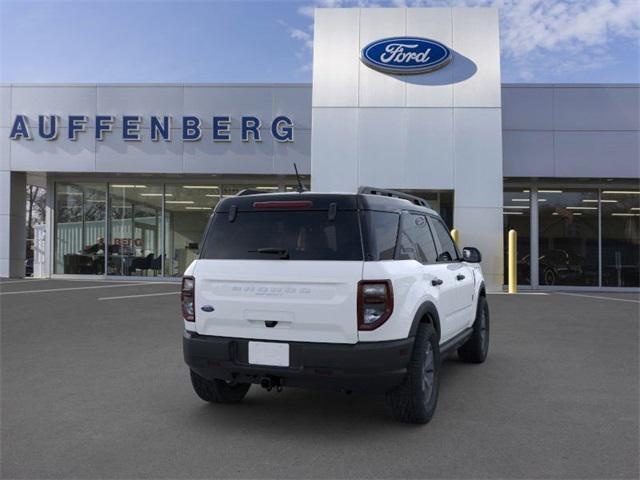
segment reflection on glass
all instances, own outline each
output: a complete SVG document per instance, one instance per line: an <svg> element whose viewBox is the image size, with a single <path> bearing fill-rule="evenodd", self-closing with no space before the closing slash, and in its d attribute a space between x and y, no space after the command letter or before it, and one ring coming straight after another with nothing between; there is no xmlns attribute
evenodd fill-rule
<svg viewBox="0 0 640 480"><path fill-rule="evenodd" d="M508 284L508 232L512 229L517 232L517 252L516 256L517 262L517 285L531 285L530 229L531 208L530 207L530 194L529 189L513 188L505 188L503 199L504 203L503 210L504 246L504 283Z"/></svg>
<svg viewBox="0 0 640 480"><path fill-rule="evenodd" d="M538 192L539 204L539 281L542 285L598 286L598 210L596 190L558 189L548 189L540 188Z"/></svg>
<svg viewBox="0 0 640 480"><path fill-rule="evenodd" d="M104 248L106 200L106 184L75 184L57 183L55 187L55 240L54 273L77 274L104 274Z"/></svg>
<svg viewBox="0 0 640 480"><path fill-rule="evenodd" d="M109 224L107 274L112 275L159 275L161 271L161 218L163 185L133 184L109 184L110 209Z"/></svg>
<svg viewBox="0 0 640 480"><path fill-rule="evenodd" d="M602 228L602 285L612 287L640 287L640 190L603 190L601 194Z"/></svg>
<svg viewBox="0 0 640 480"><path fill-rule="evenodd" d="M213 209L220 199L220 187L216 185L188 184L184 185L171 185L167 184L165 192L165 236L166 251L165 276L181 276L190 263L196 258L199 252L201 238Z"/></svg>
<svg viewBox="0 0 640 480"><path fill-rule="evenodd" d="M122 183L106 184L87 183L55 183L55 199L54 272L70 274L96 274L148 276L162 275L163 257L165 266L164 274L170 276L180 276L199 252L200 242L212 210L221 197L233 196L246 188L277 192L279 186L262 183L258 184L218 185L192 183L175 185ZM165 212L164 221L162 217L163 201ZM165 236L162 242L163 225Z"/></svg>
<svg viewBox="0 0 640 480"><path fill-rule="evenodd" d="M84 241L83 254L92 256L92 274L104 274L105 234L106 204L106 185L102 184L84 184Z"/></svg>

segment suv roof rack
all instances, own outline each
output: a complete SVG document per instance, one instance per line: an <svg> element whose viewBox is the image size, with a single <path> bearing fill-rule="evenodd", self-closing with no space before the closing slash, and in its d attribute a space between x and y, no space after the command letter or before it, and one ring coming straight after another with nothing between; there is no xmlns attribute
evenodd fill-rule
<svg viewBox="0 0 640 480"><path fill-rule="evenodd" d="M406 193L393 190L377 188L375 187L363 186L358 189L358 193L361 194L377 195L396 198L407 200L416 205L422 206L431 209L429 203L425 200L419 197L411 195Z"/></svg>

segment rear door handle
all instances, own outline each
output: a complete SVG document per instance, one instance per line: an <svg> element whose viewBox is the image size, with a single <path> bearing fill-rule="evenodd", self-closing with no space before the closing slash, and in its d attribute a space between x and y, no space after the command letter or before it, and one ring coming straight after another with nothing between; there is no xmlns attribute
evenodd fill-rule
<svg viewBox="0 0 640 480"><path fill-rule="evenodd" d="M438 286L442 284L443 284L443 280L439 279L440 278L436 278L431 281L433 287L434 286Z"/></svg>
<svg viewBox="0 0 640 480"><path fill-rule="evenodd" d="M465 275L461 274L458 274L456 278L459 282L460 281L465 279Z"/></svg>

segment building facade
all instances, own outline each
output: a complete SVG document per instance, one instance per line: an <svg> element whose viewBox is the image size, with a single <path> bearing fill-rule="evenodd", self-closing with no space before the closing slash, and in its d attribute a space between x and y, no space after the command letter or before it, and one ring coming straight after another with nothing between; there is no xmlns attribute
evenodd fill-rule
<svg viewBox="0 0 640 480"><path fill-rule="evenodd" d="M590 85L500 84L498 18L496 9L399 9L323 9L316 12L313 85L4 85L0 87L0 277L24 276L25 244L25 185L38 184L47 188L47 221L39 256L43 275L178 277L195 256L211 209L220 199L244 188L295 189L294 163L314 191L355 191L365 185L404 190L426 198L461 235L461 243L482 249L484 271L493 290L504 285L504 236L511 227L518 232L518 283L527 288L638 288L640 284L640 85ZM436 70L410 75L377 71L361 60L362 51L377 40L395 38L425 38L448 47L451 56Z"/></svg>

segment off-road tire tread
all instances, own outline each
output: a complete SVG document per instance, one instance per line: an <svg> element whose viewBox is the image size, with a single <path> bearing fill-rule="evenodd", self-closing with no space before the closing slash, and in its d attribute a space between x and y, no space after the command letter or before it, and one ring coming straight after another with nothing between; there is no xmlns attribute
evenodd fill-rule
<svg viewBox="0 0 640 480"><path fill-rule="evenodd" d="M489 316L489 310L488 305L484 296L480 296L478 300L478 304L475 321L473 327L473 332L471 336L457 351L459 357L463 362L480 364L486 360L487 352L483 352L481 343L480 330L480 316L483 308L485 312L485 320L487 327L487 334L489 335L490 331Z"/></svg>
<svg viewBox="0 0 640 480"><path fill-rule="evenodd" d="M386 394L386 401L387 407L394 419L401 422L410 423L425 424L430 421L436 408L439 385L440 359L437 335L433 327L429 324L424 323L419 326L416 335L412 355L407 370L407 374L403 382L400 386ZM424 359L424 354L427 342L431 342L434 353L434 367L435 371L434 380L434 392L435 398L427 408L421 394L420 383L422 380L422 363Z"/></svg>

